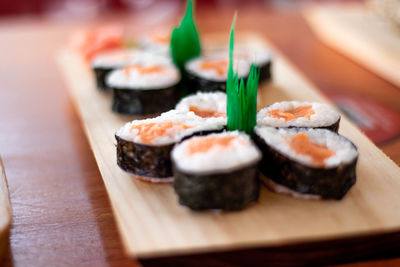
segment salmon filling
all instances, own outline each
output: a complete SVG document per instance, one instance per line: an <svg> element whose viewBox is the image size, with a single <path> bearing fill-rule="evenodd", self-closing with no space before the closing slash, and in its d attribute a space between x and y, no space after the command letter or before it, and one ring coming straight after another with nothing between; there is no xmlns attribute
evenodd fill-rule
<svg viewBox="0 0 400 267"><path fill-rule="evenodd" d="M231 145L235 138L234 136L229 136L221 137L211 136L211 137L195 139L192 139L188 147L188 151L189 155L192 155L196 153L204 153L211 149L213 147L219 146L220 147L227 147Z"/></svg>
<svg viewBox="0 0 400 267"><path fill-rule="evenodd" d="M214 70L217 74L222 76L223 75L227 74L228 66L228 61L226 60L209 60L207 61L203 61L200 66L200 69L205 70Z"/></svg>
<svg viewBox="0 0 400 267"><path fill-rule="evenodd" d="M198 116L203 118L218 117L226 117L226 113L215 111L203 110L198 108L194 106L190 106L188 110L193 112Z"/></svg>
<svg viewBox="0 0 400 267"><path fill-rule="evenodd" d="M143 143L147 144L151 144L153 140L157 139L157 138L166 136L171 137L176 134L184 130L192 127L179 122L162 122L158 123L151 123L135 125L130 128L131 133L134 130L138 130L138 134L140 137Z"/></svg>
<svg viewBox="0 0 400 267"><path fill-rule="evenodd" d="M121 48L123 47L124 40L123 35L123 29L118 26L106 26L100 28L94 29L90 29L82 30L76 33L72 36L71 45L76 49L80 51L86 61L92 60L97 54L114 49Z"/></svg>
<svg viewBox="0 0 400 267"><path fill-rule="evenodd" d="M297 154L304 155L311 157L311 160L314 165L318 167L325 167L325 160L330 157L336 154L336 152L327 148L326 146L311 142L306 134L302 133L299 133L292 138L288 143L289 145Z"/></svg>
<svg viewBox="0 0 400 267"><path fill-rule="evenodd" d="M311 116L311 115L315 114L315 111L313 110L311 105L306 105L308 106L301 106L290 110L284 111L278 109L274 109L269 111L269 115L275 118L281 119L279 118L282 118L286 120L284 121L288 121L296 119L302 117L304 117L310 120Z"/></svg>
<svg viewBox="0 0 400 267"><path fill-rule="evenodd" d="M146 74L156 73L165 71L165 68L161 66L156 65L152 66L133 65L132 65L131 66L125 67L124 70L125 74L128 75L129 75L132 70L135 70L139 72L139 74L143 75Z"/></svg>

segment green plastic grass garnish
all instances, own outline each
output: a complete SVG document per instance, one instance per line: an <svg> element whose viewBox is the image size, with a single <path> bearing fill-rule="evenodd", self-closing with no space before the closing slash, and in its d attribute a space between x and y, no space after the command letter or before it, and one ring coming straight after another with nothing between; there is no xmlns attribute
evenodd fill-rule
<svg viewBox="0 0 400 267"><path fill-rule="evenodd" d="M183 71L184 64L189 60L200 55L201 51L200 39L194 22L193 15L193 1L189 0L187 4L186 12L180 23L179 27L174 28L171 35L171 40L170 47L172 58L175 64Z"/></svg>
<svg viewBox="0 0 400 267"><path fill-rule="evenodd" d="M251 135L253 135L254 126L256 125L257 99L257 91L260 72L259 68L252 63L246 85L242 77L239 82L238 73L234 73L233 68L234 35L234 30L236 22L236 14L235 14L230 34L229 57L229 64L227 82L226 86L227 90L227 118L228 116L227 126L228 130L236 130L243 131Z"/></svg>

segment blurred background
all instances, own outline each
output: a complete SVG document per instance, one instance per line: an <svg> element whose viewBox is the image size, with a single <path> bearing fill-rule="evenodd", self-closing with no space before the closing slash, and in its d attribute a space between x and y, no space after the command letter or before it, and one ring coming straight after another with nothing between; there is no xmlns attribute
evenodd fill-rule
<svg viewBox="0 0 400 267"><path fill-rule="evenodd" d="M97 16L112 12L118 11L127 12L131 11L135 12L151 8L162 7L168 11L173 10L185 4L186 0L168 0L164 1L158 0L16 0L2 0L0 7L0 16L16 16L27 15L48 16L61 19L76 17L88 18ZM235 7L253 5L264 6L270 8L287 9L296 8L300 6L315 3L336 3L359 2L361 0L246 0L197 0L198 7L211 5L217 8Z"/></svg>

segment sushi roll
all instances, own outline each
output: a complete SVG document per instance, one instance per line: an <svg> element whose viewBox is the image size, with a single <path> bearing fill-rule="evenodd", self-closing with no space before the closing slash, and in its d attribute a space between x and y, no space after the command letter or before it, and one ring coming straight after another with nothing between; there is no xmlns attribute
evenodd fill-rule
<svg viewBox="0 0 400 267"><path fill-rule="evenodd" d="M235 52L235 58L247 60L251 65L252 63L256 65L260 68L260 75L259 80L260 84L262 82L271 80L271 71L272 59L271 55L269 51L264 49L265 50L256 49L256 50L248 48L238 48Z"/></svg>
<svg viewBox="0 0 400 267"><path fill-rule="evenodd" d="M170 41L170 39L171 31L163 30L158 30L146 35L141 39L140 44L142 48L152 53L157 54L165 55L169 55Z"/></svg>
<svg viewBox="0 0 400 267"><path fill-rule="evenodd" d="M114 50L102 53L98 55L92 60L91 65L94 72L97 88L104 91L108 91L109 89L106 84L106 76L112 71L130 65L143 63L148 61L161 63L164 64L172 63L171 59L167 57L163 56L157 55L152 54L143 50L133 49L120 49L118 50Z"/></svg>
<svg viewBox="0 0 400 267"><path fill-rule="evenodd" d="M192 111L198 116L205 118L214 117L221 117L226 119L226 100L227 102L226 94L222 92L198 92L197 94L191 95L184 98L176 105L176 110L188 111Z"/></svg>
<svg viewBox="0 0 400 267"><path fill-rule="evenodd" d="M136 63L142 55L138 50L121 49L119 50L115 50L108 52L102 53L98 55L92 60L91 65L95 75L96 83L98 89L105 91L109 90L105 83L106 76L113 70L132 64Z"/></svg>
<svg viewBox="0 0 400 267"><path fill-rule="evenodd" d="M275 103L260 110L257 114L257 125L261 126L284 127L295 127L318 128L324 128L338 133L340 119L340 115L331 107L325 104L313 102L284 101Z"/></svg>
<svg viewBox="0 0 400 267"><path fill-rule="evenodd" d="M247 62L248 65L255 64L260 69L260 73L259 82L262 82L271 80L271 76L272 57L269 51L265 49L256 49L243 46L235 49L234 53L234 57L236 61ZM220 48L209 52L207 55L211 57L229 57L229 49Z"/></svg>
<svg viewBox="0 0 400 267"><path fill-rule="evenodd" d="M176 100L176 92L181 78L179 71L174 65L157 62L152 62L150 59L149 61L132 65L112 71L107 77L106 83L113 91L112 110L118 113L129 115L145 115L158 113L167 111L174 107Z"/></svg>
<svg viewBox="0 0 400 267"><path fill-rule="evenodd" d="M356 182L356 165L358 157L358 151L354 144L344 137L334 132L324 129L300 128L279 128L260 126L255 126L255 140L263 154L263 158L259 166L263 181L272 191L308 198L316 198L341 199L346 193Z"/></svg>
<svg viewBox="0 0 400 267"><path fill-rule="evenodd" d="M226 84L229 59L227 56L219 56L209 55L202 57L196 58L189 61L185 64L185 74L187 85L191 92L204 91L226 91ZM250 65L247 61L239 60L234 62L234 69L237 70L239 78L247 79L250 69Z"/></svg>
<svg viewBox="0 0 400 267"><path fill-rule="evenodd" d="M183 205L195 210L213 209L232 210L239 210L258 200L260 183L258 178L257 169L257 165L261 158L261 153L246 134L235 131L233 132L226 132L191 138L175 146L171 154L173 166L174 178L174 188L179 198L179 202Z"/></svg>
<svg viewBox="0 0 400 267"><path fill-rule="evenodd" d="M222 120L217 118L204 119L195 115L193 112L185 112L172 110L154 118L141 120L135 120L126 124L116 132L115 137L117 141L117 163L120 168L132 174L139 179L152 182L172 182L172 173L170 156L170 152L175 144L194 135L199 135L222 131L224 125Z"/></svg>

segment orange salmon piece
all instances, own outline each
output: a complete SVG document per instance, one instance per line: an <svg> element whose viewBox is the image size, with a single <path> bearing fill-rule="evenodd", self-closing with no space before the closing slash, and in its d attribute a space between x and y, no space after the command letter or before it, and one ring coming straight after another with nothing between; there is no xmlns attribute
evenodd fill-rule
<svg viewBox="0 0 400 267"><path fill-rule="evenodd" d="M146 144L151 144L153 140L154 140L160 137L166 136L171 137L175 134L180 132L181 131L192 127L179 122L162 122L160 123L149 123L137 125L132 126L130 129L131 133L134 129L138 130L138 134L141 138L142 142Z"/></svg>
<svg viewBox="0 0 400 267"><path fill-rule="evenodd" d="M303 133L299 133L292 138L288 144L296 153L303 155L310 156L313 164L317 167L325 167L324 161L328 158L336 154L336 152L327 148L326 146L311 142L309 139L308 135Z"/></svg>
<svg viewBox="0 0 400 267"><path fill-rule="evenodd" d="M189 144L188 149L189 155L192 155L196 153L202 153L206 152L211 149L211 148L216 146L225 147L229 146L231 143L235 138L234 136L228 136L220 137L213 136L209 137L196 139L192 139Z"/></svg>
<svg viewBox="0 0 400 267"><path fill-rule="evenodd" d="M207 61L203 61L200 66L200 69L205 70L214 70L216 71L218 75L223 75L227 73L228 67L228 61L226 60L209 60Z"/></svg>
<svg viewBox="0 0 400 267"><path fill-rule="evenodd" d="M154 66L146 66L136 65L132 65L124 68L124 71L126 75L129 75L130 71L132 70L136 70L140 73L138 74L148 74L160 72L165 71L165 68L161 66L156 65Z"/></svg>
<svg viewBox="0 0 400 267"><path fill-rule="evenodd" d="M226 117L226 113L219 112L215 111L212 111L202 110L194 106L190 106L188 110L193 112L198 116L203 118L218 117Z"/></svg>
<svg viewBox="0 0 400 267"><path fill-rule="evenodd" d="M311 115L315 114L315 111L313 110L311 105L306 105L308 106L301 106L290 110L284 111L278 109L274 109L269 111L269 115L276 118L282 118L286 120L284 121L288 121L293 120L297 118L304 117L310 120L311 116Z"/></svg>

